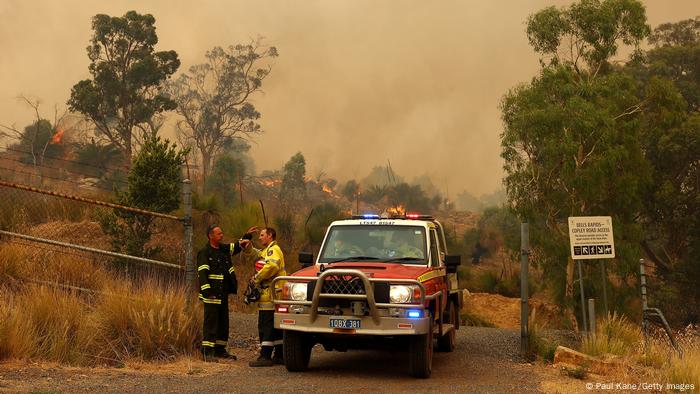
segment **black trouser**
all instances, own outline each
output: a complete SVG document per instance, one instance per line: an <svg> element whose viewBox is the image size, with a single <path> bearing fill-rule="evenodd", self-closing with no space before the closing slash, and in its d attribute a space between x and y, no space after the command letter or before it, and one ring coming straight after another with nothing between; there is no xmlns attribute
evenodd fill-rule
<svg viewBox="0 0 700 394"><path fill-rule="evenodd" d="M262 346L261 349L261 357L270 358L272 357L273 347L275 354L275 358L282 358L282 341L283 335L282 330L274 328L274 310L259 310L258 323L259 338Z"/></svg>
<svg viewBox="0 0 700 394"><path fill-rule="evenodd" d="M228 302L228 297L224 296L221 304L204 303L203 339L202 344L203 349L214 349L218 352L223 351L228 343L229 327Z"/></svg>

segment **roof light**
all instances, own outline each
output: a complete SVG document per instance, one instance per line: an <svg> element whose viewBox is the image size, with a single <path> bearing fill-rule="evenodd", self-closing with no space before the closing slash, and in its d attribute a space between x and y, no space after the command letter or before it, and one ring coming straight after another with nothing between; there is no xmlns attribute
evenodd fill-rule
<svg viewBox="0 0 700 394"><path fill-rule="evenodd" d="M366 219L379 219L380 217L379 215L375 214L365 214L361 216Z"/></svg>
<svg viewBox="0 0 700 394"><path fill-rule="evenodd" d="M406 214L405 216L409 219L417 219L421 217L421 215L417 214Z"/></svg>

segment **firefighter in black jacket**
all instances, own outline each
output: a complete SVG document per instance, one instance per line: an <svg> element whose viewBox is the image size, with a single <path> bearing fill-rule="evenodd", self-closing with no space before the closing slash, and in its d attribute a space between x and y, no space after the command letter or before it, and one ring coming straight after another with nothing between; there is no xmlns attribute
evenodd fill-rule
<svg viewBox="0 0 700 394"><path fill-rule="evenodd" d="M229 327L228 304L228 294L237 294L237 281L234 268L232 264L231 256L238 254L247 244L252 237L251 233L246 233L242 239L232 244L221 243L223 232L219 226L214 225L207 227L208 244L197 253L197 266L200 289L199 298L203 301L204 311L202 350L205 361L213 361L215 357L231 359L236 360L235 356L230 354L225 350L228 342Z"/></svg>

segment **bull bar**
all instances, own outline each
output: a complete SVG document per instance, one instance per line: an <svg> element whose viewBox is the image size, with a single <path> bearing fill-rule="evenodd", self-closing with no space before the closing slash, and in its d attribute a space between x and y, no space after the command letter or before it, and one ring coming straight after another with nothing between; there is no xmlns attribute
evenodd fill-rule
<svg viewBox="0 0 700 394"><path fill-rule="evenodd" d="M366 300L369 311L369 315L376 329L361 330L365 334L422 334L428 331L430 315L419 318L392 318L380 316L379 309L387 309L391 308L406 309L416 308L425 309L425 301L431 301L442 296L442 291L437 293L427 296L425 286L417 280L413 279L369 278L363 271L352 269L338 269L328 268L318 276L311 277L307 276L281 276L274 279L270 286L274 288L275 284L280 281L305 282L316 281L311 300L298 301L294 300L284 300L278 299L278 292L273 292L273 301L275 305L298 305L310 307L309 314L289 314L300 320L296 327L307 329L317 332L333 332L333 330L326 327L322 328L317 324L319 303L321 298L326 298L356 300ZM373 283L382 282L392 284L403 284L416 285L420 290L420 297L418 301L411 303L377 303L375 299ZM365 294L344 294L322 293L324 282L330 276L348 276L360 278L364 286ZM395 330L395 324L404 322L415 324L415 330ZM278 316L282 314L275 313L275 324L279 325ZM286 329L299 329L294 327L280 327ZM391 324L386 320L391 319Z"/></svg>

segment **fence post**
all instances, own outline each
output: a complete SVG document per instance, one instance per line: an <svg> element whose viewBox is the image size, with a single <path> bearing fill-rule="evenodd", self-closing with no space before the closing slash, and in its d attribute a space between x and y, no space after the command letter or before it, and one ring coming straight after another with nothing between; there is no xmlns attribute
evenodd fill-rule
<svg viewBox="0 0 700 394"><path fill-rule="evenodd" d="M647 312L648 306L647 295L646 282L645 267L645 263L644 259L639 259L640 267L640 284L642 303L642 325L643 333L645 341L645 353L646 355L648 344L648 328Z"/></svg>
<svg viewBox="0 0 700 394"><path fill-rule="evenodd" d="M521 265L520 267L521 291L521 352L525 357L529 352L529 341L528 318L529 314L528 301L529 296L528 291L528 268L529 246L529 228L528 223L521 223Z"/></svg>
<svg viewBox="0 0 700 394"><path fill-rule="evenodd" d="M184 220L184 238L183 243L185 263L187 296L186 297L188 307L191 305L194 295L195 285L195 270L193 256L193 234L192 211L192 185L190 179L185 179L183 182L183 198Z"/></svg>
<svg viewBox="0 0 700 394"><path fill-rule="evenodd" d="M588 307L589 327L589 331L591 338L595 339L596 330L596 326L595 303L595 299L589 297L588 302Z"/></svg>
<svg viewBox="0 0 700 394"><path fill-rule="evenodd" d="M584 290L583 277L582 272L581 261L580 259L575 261L577 261L579 276L580 298L581 305L581 309L583 324L582 328L585 334L588 328L588 325L586 315L586 306Z"/></svg>

